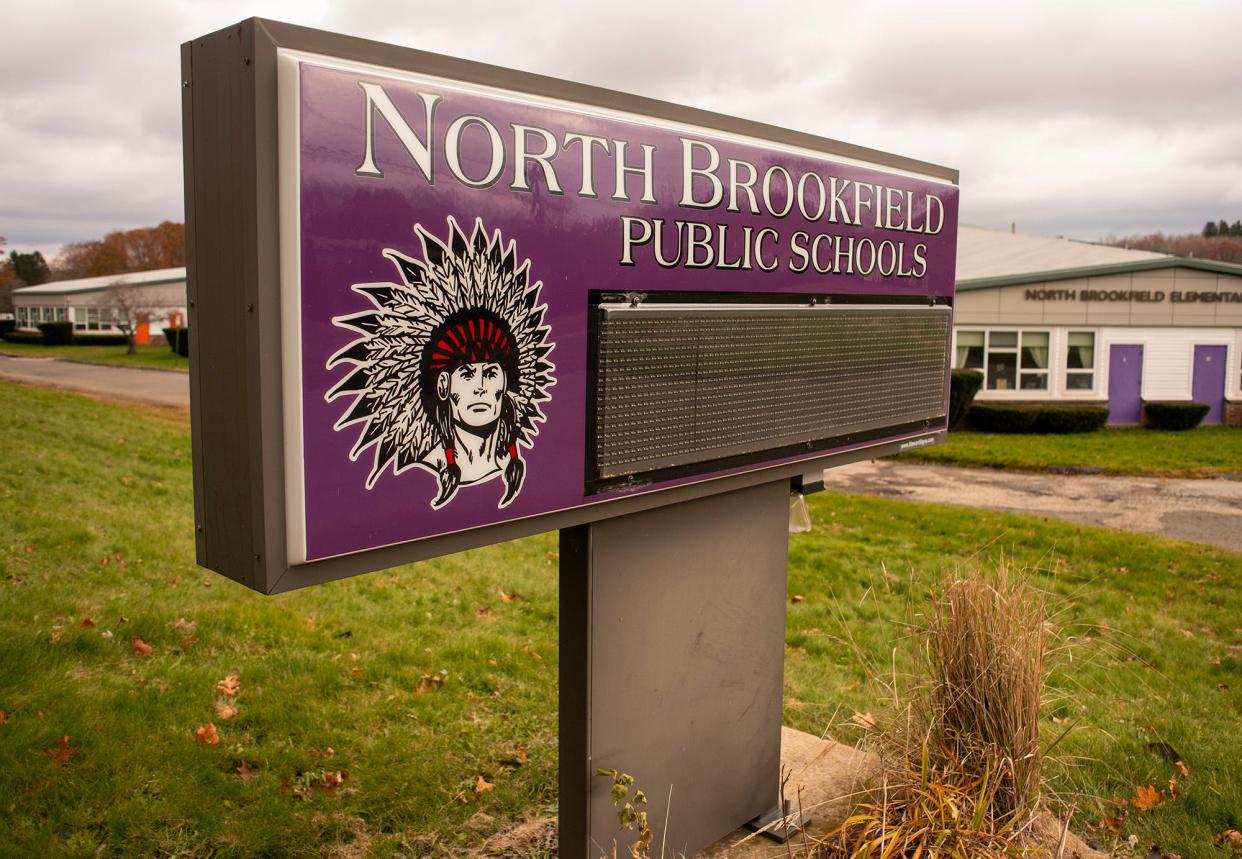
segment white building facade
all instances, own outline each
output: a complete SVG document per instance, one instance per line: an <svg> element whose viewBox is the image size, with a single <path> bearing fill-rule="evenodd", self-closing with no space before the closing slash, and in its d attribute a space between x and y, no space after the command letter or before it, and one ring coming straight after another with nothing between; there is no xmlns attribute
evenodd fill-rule
<svg viewBox="0 0 1242 859"><path fill-rule="evenodd" d="M1110 424L1133 424L1140 421L1144 401L1198 401L1211 407L1205 422L1242 425L1242 266L966 227L959 246L954 341L954 366L981 370L986 378L978 402L1102 404L1110 409Z"/></svg>
<svg viewBox="0 0 1242 859"><path fill-rule="evenodd" d="M124 312L119 305L128 305L128 310L140 327L144 325L151 336L159 336L163 327L184 327L186 323L186 269L181 267L167 269L47 283L13 290L15 330L36 333L40 324L48 322L73 322L75 337L84 338L121 334L119 323Z"/></svg>

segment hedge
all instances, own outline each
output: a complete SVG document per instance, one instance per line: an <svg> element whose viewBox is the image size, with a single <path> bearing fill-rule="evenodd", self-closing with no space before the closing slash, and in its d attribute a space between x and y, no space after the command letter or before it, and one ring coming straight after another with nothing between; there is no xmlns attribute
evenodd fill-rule
<svg viewBox="0 0 1242 859"><path fill-rule="evenodd" d="M73 341L73 323L68 321L55 321L38 324L38 328L42 335L45 345L70 345Z"/></svg>
<svg viewBox="0 0 1242 859"><path fill-rule="evenodd" d="M1108 410L1102 407L1080 406L997 404L974 404L969 411L969 421L974 428L988 432L1003 433L1059 434L1090 432L1098 430L1107 422Z"/></svg>
<svg viewBox="0 0 1242 859"><path fill-rule="evenodd" d="M975 396L982 386L984 381L984 375L977 370L961 369L953 369L951 373L950 386L950 398L948 422L948 426L951 430L963 421Z"/></svg>
<svg viewBox="0 0 1242 859"><path fill-rule="evenodd" d="M76 346L97 345L126 345L128 341L124 334L99 334L90 336L76 335L72 337L71 344ZM19 331L12 331L0 334L0 339L11 343L48 345L43 332Z"/></svg>
<svg viewBox="0 0 1242 859"><path fill-rule="evenodd" d="M1032 433L1038 414L1038 407L1015 405L974 404L968 411L969 420L972 427L985 432L1006 433Z"/></svg>
<svg viewBox="0 0 1242 859"><path fill-rule="evenodd" d="M188 328L163 328L162 331L172 351L182 357L188 357L188 344L189 332Z"/></svg>
<svg viewBox="0 0 1242 859"><path fill-rule="evenodd" d="M44 344L44 339L42 333L20 330L14 330L3 333L0 338L7 342L22 344Z"/></svg>
<svg viewBox="0 0 1242 859"><path fill-rule="evenodd" d="M1106 424L1109 414L1108 408L1095 406L1047 406L1040 407L1033 431L1037 433L1060 434L1091 432L1097 431Z"/></svg>
<svg viewBox="0 0 1242 859"><path fill-rule="evenodd" d="M1152 429L1180 431L1197 427L1210 410L1210 406L1202 403L1183 401L1152 401L1143 404L1143 425Z"/></svg>

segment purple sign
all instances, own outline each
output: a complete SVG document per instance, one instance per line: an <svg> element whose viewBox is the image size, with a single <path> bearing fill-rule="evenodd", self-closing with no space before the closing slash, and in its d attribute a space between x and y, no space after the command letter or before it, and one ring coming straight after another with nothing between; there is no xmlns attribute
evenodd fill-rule
<svg viewBox="0 0 1242 859"><path fill-rule="evenodd" d="M943 297L953 295L958 189L944 181L771 142L579 104L298 54L281 55L282 216L285 246L286 374L289 505L290 562L300 563L607 501L622 491L586 493L589 293L748 293ZM719 471L645 485L644 492L731 473Z"/></svg>

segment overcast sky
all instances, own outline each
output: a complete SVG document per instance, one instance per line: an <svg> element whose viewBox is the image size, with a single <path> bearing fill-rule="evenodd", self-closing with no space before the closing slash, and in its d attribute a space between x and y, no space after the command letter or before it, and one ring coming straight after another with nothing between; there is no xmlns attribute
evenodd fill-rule
<svg viewBox="0 0 1242 859"><path fill-rule="evenodd" d="M975 3L741 2L478 2L474 0L302 0L298 2L88 2L5 0L0 65L0 233L14 247L52 254L65 242L95 238L111 230L183 219L180 125L179 44L254 14L612 88L806 131L960 169L963 223L1093 240L1112 234L1197 231L1208 218L1242 219L1242 2L1054 2L1050 0Z"/></svg>

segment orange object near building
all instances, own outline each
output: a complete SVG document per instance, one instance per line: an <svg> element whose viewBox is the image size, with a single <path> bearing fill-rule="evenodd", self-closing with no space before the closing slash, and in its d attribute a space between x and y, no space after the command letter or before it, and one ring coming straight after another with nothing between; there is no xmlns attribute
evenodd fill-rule
<svg viewBox="0 0 1242 859"><path fill-rule="evenodd" d="M136 326L135 333L135 343L139 345L146 345L150 343L150 322L141 322Z"/></svg>

